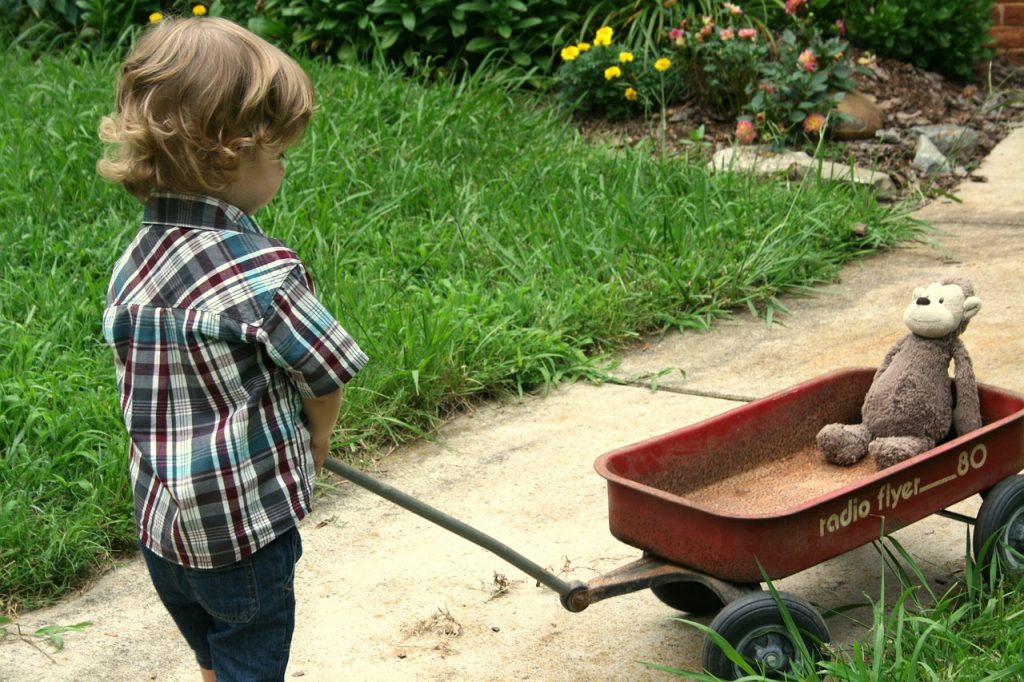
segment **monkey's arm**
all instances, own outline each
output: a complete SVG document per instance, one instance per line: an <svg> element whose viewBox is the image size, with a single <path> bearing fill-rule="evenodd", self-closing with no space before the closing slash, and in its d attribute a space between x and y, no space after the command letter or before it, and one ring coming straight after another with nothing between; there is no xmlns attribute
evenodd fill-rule
<svg viewBox="0 0 1024 682"><path fill-rule="evenodd" d="M904 336L893 345L887 353L878 369L873 377L873 381L878 379L881 376L891 363L896 354L901 350L907 340L908 336Z"/></svg>
<svg viewBox="0 0 1024 682"><path fill-rule="evenodd" d="M961 435L981 427L982 423L977 385L972 362L964 344L958 337L953 353L953 358L955 365L954 376L956 403L953 416L953 423L956 434Z"/></svg>

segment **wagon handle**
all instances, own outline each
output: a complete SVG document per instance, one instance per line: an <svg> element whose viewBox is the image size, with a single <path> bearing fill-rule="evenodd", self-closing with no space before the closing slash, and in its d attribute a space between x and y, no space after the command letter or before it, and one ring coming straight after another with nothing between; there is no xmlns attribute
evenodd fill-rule
<svg viewBox="0 0 1024 682"><path fill-rule="evenodd" d="M557 593L564 607L572 612L582 610L587 604L580 604L571 597L587 589L580 581L566 582L496 539L437 509L432 506L368 475L356 468L330 457L324 463L325 468L385 499L432 522L489 551L519 569Z"/></svg>

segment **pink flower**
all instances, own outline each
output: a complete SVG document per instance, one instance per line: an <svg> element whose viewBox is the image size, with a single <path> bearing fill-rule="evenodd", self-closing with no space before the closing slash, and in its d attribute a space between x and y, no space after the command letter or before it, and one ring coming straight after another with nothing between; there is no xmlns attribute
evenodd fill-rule
<svg viewBox="0 0 1024 682"><path fill-rule="evenodd" d="M798 60L804 69L809 72L815 72L818 66L815 55L812 49L806 49L799 55Z"/></svg>
<svg viewBox="0 0 1024 682"><path fill-rule="evenodd" d="M681 28L673 28L669 30L668 35L670 40L675 41L682 37L684 32Z"/></svg>
<svg viewBox="0 0 1024 682"><path fill-rule="evenodd" d="M785 7L785 12L791 16L795 16L800 8L805 4L807 0L786 0Z"/></svg>
<svg viewBox="0 0 1024 682"><path fill-rule="evenodd" d="M820 134L826 120L825 116L817 112L815 112L808 115L803 122L803 128L806 133L811 134Z"/></svg>
<svg viewBox="0 0 1024 682"><path fill-rule="evenodd" d="M845 37L846 33L846 28L844 23L842 19L838 19L835 21L835 25L839 33L840 37Z"/></svg>
<svg viewBox="0 0 1024 682"><path fill-rule="evenodd" d="M737 141L741 144L751 144L757 139L757 132L752 121L748 118L742 118L737 121L735 134Z"/></svg>
<svg viewBox="0 0 1024 682"><path fill-rule="evenodd" d="M757 35L757 30L749 27L738 30L738 36L743 39L755 40Z"/></svg>
<svg viewBox="0 0 1024 682"><path fill-rule="evenodd" d="M775 90L774 86L769 82L765 81L759 84L759 88L763 91L768 94L774 94Z"/></svg>
<svg viewBox="0 0 1024 682"><path fill-rule="evenodd" d="M735 36L735 31L731 28L726 28L719 31L719 37L723 42L732 40Z"/></svg>

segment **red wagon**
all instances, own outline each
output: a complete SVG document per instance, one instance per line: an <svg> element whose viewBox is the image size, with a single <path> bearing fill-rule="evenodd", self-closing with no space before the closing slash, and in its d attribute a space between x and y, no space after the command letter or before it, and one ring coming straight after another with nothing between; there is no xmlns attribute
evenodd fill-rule
<svg viewBox="0 0 1024 682"><path fill-rule="evenodd" d="M1024 397L986 384L979 387L983 427L879 472L869 459L847 469L826 463L815 447L815 434L827 423L856 423L875 369L848 369L822 376L699 423L607 453L596 460L596 469L608 482L610 530L615 537L648 553L645 563L664 574L650 585L663 602L681 610L705 614L726 605L711 626L744 654L769 669L788 669L801 648L789 639L771 595L759 592L762 578L780 579L870 542L936 512L976 524L973 541L976 560L984 566L998 556L1000 566L1017 572L1024 567L1024 477L1015 475L1024 468ZM808 645L829 638L824 622L809 605L788 594L786 604L798 624L809 631ZM725 678L740 672L715 646L705 645L704 666ZM980 492L985 496L976 519L946 512L945 508ZM646 568L635 564L630 570L642 574ZM736 595L750 590L758 593L738 599Z"/></svg>
<svg viewBox="0 0 1024 682"><path fill-rule="evenodd" d="M1024 397L986 384L979 387L983 427L879 472L869 460L847 469L825 463L814 445L817 432L827 423L859 423L861 406L876 371L872 368L839 370L742 406L702 422L604 454L595 461L596 471L608 481L610 531L618 539L644 551L642 558L587 582L566 582L491 537L334 459L327 462L329 469L495 553L557 592L566 609L577 612L602 599L648 588L669 607L695 614L718 613L710 625L755 667L769 674L791 671L804 653L821 656L821 644L831 639L823 619L809 603L785 592L778 596L803 640L794 639L774 595L761 590L762 579L780 579L882 537L934 513L975 524L973 547L977 564L1024 576L1024 476L1017 475L1024 467ZM737 678L744 674L711 640L704 642L703 666L721 678ZM947 507L980 492L984 497L976 519L945 511Z"/></svg>

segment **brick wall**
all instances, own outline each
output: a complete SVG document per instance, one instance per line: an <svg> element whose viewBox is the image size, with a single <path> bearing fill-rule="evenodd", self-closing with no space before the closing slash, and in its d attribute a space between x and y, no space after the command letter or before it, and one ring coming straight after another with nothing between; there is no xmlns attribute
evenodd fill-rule
<svg viewBox="0 0 1024 682"><path fill-rule="evenodd" d="M996 0L993 9L993 25L991 31L992 35L996 42L997 52L1006 54L1014 62L1024 64L1024 0Z"/></svg>

